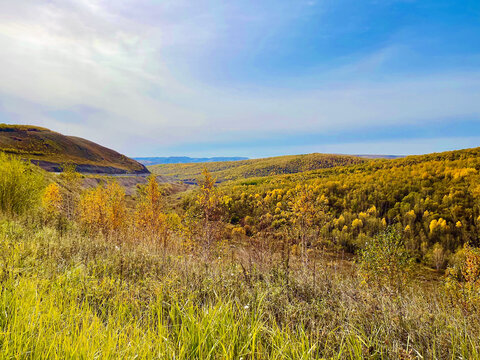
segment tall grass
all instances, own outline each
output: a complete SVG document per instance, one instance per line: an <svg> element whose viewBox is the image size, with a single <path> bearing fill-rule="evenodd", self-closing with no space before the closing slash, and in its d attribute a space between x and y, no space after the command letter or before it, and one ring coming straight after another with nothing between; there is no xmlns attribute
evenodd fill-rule
<svg viewBox="0 0 480 360"><path fill-rule="evenodd" d="M288 282L284 271L273 253L268 266L251 260L254 256L249 249L210 259L183 254L172 245L167 251L142 242L114 242L101 238L87 238L75 229L61 236L52 228L33 228L13 221L0 222L0 359L116 359L155 359L310 359L322 358L343 359L414 359L465 359L480 358L480 314L463 312L446 300L440 286L415 283L400 296L374 287L363 286L351 264L319 258L314 268L307 268L292 261Z"/></svg>

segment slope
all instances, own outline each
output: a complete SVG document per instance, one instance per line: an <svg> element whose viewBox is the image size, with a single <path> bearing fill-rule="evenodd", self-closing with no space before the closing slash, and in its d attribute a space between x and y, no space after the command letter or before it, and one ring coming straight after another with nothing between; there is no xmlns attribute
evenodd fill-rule
<svg viewBox="0 0 480 360"><path fill-rule="evenodd" d="M205 168L216 177L218 182L233 180L281 174L292 174L317 169L358 164L366 162L367 160L353 156L312 153L314 154L294 155L237 161L216 162L206 163L168 164L157 165L148 167L152 172L158 175L173 177L188 183L195 183Z"/></svg>
<svg viewBox="0 0 480 360"><path fill-rule="evenodd" d="M133 173L138 174L149 172L142 164L115 151L97 144L88 140L77 137L63 135L45 128L26 125L14 125L0 124L0 151L17 155L24 159L30 160L46 170L51 171L61 171L62 164L71 163L77 165L77 171L85 173L96 173L119 174Z"/></svg>

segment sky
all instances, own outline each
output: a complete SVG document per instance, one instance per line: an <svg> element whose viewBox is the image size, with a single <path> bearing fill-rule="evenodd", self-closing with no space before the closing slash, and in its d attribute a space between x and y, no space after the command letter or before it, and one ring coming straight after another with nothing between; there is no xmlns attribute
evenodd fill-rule
<svg viewBox="0 0 480 360"><path fill-rule="evenodd" d="M131 156L235 156L258 157L317 152L352 154L419 154L480 146L480 0L114 0L0 0L0 123L40 125L65 134L83 137Z"/></svg>

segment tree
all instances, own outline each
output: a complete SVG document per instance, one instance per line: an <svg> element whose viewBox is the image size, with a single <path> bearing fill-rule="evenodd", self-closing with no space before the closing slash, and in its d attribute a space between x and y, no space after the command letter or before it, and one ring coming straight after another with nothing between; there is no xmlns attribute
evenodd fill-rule
<svg viewBox="0 0 480 360"><path fill-rule="evenodd" d="M111 182L105 187L101 186L85 191L80 200L80 221L86 229L92 232L99 232L105 235L109 235L121 233L127 226L127 215L125 199L125 191L117 182Z"/></svg>
<svg viewBox="0 0 480 360"><path fill-rule="evenodd" d="M210 251L213 244L217 239L218 235L217 228L218 223L221 219L221 212L220 205L221 201L219 197L215 186L216 180L209 172L206 168L202 172L203 177L199 182L200 188L196 198L196 204L198 207L200 213L201 235L200 241L208 252Z"/></svg>
<svg viewBox="0 0 480 360"><path fill-rule="evenodd" d="M76 212L76 206L79 201L79 193L78 189L80 188L81 174L76 171L76 165L70 162L62 164L62 171L60 175L60 179L63 180L63 187L64 191L62 196L63 200L64 213L68 219L74 219Z"/></svg>
<svg viewBox="0 0 480 360"><path fill-rule="evenodd" d="M167 242L168 234L167 216L163 211L163 195L155 175L151 174L149 177L146 185L140 190L140 198L137 204L135 215L135 224L136 228L144 232L146 236L156 239L161 239L165 248Z"/></svg>
<svg viewBox="0 0 480 360"><path fill-rule="evenodd" d="M56 183L50 183L45 190L42 199L42 206L44 210L47 222L58 220L60 216L62 208L63 200L62 202L62 197L59 185Z"/></svg>
<svg viewBox="0 0 480 360"><path fill-rule="evenodd" d="M298 185L295 189L295 194L290 209L292 214L291 218L293 227L296 232L296 236L299 240L301 245L301 251L303 264L306 265L307 259L306 254L308 245L317 239L319 230L325 219L325 211L328 200L322 195L318 195L314 186L308 185Z"/></svg>

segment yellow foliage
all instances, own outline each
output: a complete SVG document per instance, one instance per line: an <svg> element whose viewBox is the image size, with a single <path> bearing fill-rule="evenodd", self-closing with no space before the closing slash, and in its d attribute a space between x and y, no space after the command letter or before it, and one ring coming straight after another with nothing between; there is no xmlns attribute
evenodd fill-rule
<svg viewBox="0 0 480 360"><path fill-rule="evenodd" d="M376 207L373 205L372 207L368 209L367 213L370 215L375 215L377 211Z"/></svg>
<svg viewBox="0 0 480 360"><path fill-rule="evenodd" d="M42 198L42 206L48 217L51 218L57 217L60 214L62 205L62 197L60 192L60 188L57 183L51 183L46 188Z"/></svg>
<svg viewBox="0 0 480 360"><path fill-rule="evenodd" d="M156 176L151 175L145 188L143 198L138 202L135 214L135 226L139 229L145 231L150 235L156 236L161 235L166 235L167 227L167 216L162 212L163 208L163 201L161 189L156 180Z"/></svg>
<svg viewBox="0 0 480 360"><path fill-rule="evenodd" d="M352 227L355 228L362 228L363 226L363 221L360 219L354 219L352 223Z"/></svg>
<svg viewBox="0 0 480 360"><path fill-rule="evenodd" d="M411 211L408 211L405 215L410 218L415 218L416 215L415 214L414 210L409 210Z"/></svg>
<svg viewBox="0 0 480 360"><path fill-rule="evenodd" d="M435 219L431 221L429 226L430 232L431 233L438 229L445 229L447 228L447 224L445 219L441 218L437 219L439 220L435 220Z"/></svg>
<svg viewBox="0 0 480 360"><path fill-rule="evenodd" d="M113 232L117 232L125 229L126 225L127 215L125 200L125 191L117 182L111 182L105 187L99 186L93 189L85 191L81 198L79 209L80 221L88 230L105 234Z"/></svg>

